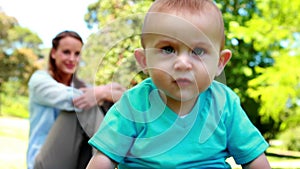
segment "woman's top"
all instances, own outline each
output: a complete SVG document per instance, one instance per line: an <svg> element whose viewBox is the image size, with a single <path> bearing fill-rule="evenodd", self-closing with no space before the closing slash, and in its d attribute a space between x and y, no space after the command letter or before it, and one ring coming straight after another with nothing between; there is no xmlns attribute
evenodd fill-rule
<svg viewBox="0 0 300 169"><path fill-rule="evenodd" d="M81 91L71 86L67 86L54 80L52 76L46 71L42 70L37 70L39 71L34 72L30 79L28 84L29 88L29 103L30 119L29 142L27 154L27 162L28 168L32 168L35 158L43 144L51 128L59 114L61 110L72 111L81 111L75 108L72 101L74 97L76 97L82 94Z"/></svg>

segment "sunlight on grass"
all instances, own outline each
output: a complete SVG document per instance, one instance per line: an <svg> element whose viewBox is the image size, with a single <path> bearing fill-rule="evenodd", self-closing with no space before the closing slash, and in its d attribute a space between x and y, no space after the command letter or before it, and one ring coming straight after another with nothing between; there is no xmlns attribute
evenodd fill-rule
<svg viewBox="0 0 300 169"><path fill-rule="evenodd" d="M1 117L0 120L0 146L1 144L0 153L0 168L3 169L26 169L26 156L28 132L28 120L24 119L14 118L9 118Z"/></svg>

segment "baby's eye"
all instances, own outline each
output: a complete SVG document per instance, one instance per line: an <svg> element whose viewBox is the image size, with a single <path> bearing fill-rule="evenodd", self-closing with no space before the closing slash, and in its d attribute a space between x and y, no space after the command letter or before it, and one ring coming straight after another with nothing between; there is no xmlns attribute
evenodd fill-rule
<svg viewBox="0 0 300 169"><path fill-rule="evenodd" d="M196 48L194 49L193 49L192 53L199 56L203 55L205 51L203 50L205 49L200 48Z"/></svg>
<svg viewBox="0 0 300 169"><path fill-rule="evenodd" d="M166 46L161 48L163 53L168 54L175 53L175 51L173 47L169 46Z"/></svg>

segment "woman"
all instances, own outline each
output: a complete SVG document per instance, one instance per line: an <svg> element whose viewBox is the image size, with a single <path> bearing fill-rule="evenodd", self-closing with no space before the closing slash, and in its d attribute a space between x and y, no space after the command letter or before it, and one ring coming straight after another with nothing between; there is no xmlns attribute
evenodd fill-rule
<svg viewBox="0 0 300 169"><path fill-rule="evenodd" d="M29 142L27 156L27 161L28 169L37 168L43 168L56 169L64 168L66 169L85 168L91 155L91 147L87 145L87 140L93 133L93 129L98 127L94 117L99 116L99 111L97 103L102 103L106 101L113 102L119 99L125 88L116 83L100 86L93 88L82 88L86 85L80 80L75 75L80 59L81 50L83 45L82 39L76 32L70 31L63 31L56 36L52 41L52 47L49 56L49 63L47 71L39 70L32 75L29 82L30 104L30 123ZM92 128L88 133L84 129L93 125ZM75 112L80 113L80 123ZM94 97L90 97L93 92ZM81 124L85 125L83 129Z"/></svg>

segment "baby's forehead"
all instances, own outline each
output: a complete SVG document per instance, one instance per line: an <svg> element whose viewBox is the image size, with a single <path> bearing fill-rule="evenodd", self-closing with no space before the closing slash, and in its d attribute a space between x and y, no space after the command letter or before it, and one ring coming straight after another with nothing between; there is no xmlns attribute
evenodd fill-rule
<svg viewBox="0 0 300 169"><path fill-rule="evenodd" d="M211 0L156 0L151 6L148 12L160 12L167 13L176 11L177 12L197 14L199 12L208 11L212 13L215 12L219 12L219 10L215 3Z"/></svg>
<svg viewBox="0 0 300 169"><path fill-rule="evenodd" d="M180 41L186 44L192 44L196 40L206 41L210 41L210 43L216 43L220 44L221 39L220 26L215 20L215 16L211 15L207 16L191 15L186 15L182 16L181 14L174 13L150 12L146 16L142 32L143 36L150 35L158 35L175 39Z"/></svg>
<svg viewBox="0 0 300 169"><path fill-rule="evenodd" d="M175 29L179 30L178 27L183 26L187 26L187 28L183 28L181 31L187 30L185 31L197 32L198 29L198 35L204 34L206 33L211 40L219 42L221 41L221 48L223 48L225 40L224 30L224 26L222 14L220 10L213 1L209 0L156 0L152 5L149 10L145 18L142 33L143 35L149 33L154 30L148 29L154 26L159 26L164 23L169 23L169 25L164 25L166 28L169 27L168 29ZM168 34L168 32L160 31L158 27L154 32L159 33ZM142 37L142 45L144 43ZM168 19L173 21L174 22L168 21ZM181 33L179 34L185 34Z"/></svg>

